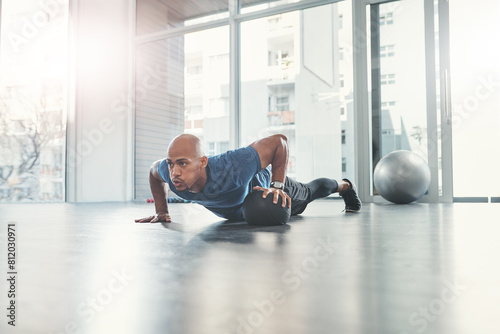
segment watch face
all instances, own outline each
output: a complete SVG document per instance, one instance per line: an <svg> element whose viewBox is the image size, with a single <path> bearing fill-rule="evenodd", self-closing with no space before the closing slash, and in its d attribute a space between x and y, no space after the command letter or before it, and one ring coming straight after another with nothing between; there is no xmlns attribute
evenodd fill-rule
<svg viewBox="0 0 500 334"><path fill-rule="evenodd" d="M271 187L281 189L283 190L284 189L284 185L283 183L278 181L273 181L275 182L271 182Z"/></svg>

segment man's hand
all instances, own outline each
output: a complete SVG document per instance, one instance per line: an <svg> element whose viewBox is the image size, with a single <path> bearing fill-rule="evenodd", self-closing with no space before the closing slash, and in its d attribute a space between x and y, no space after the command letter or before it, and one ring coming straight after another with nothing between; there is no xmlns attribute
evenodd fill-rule
<svg viewBox="0 0 500 334"><path fill-rule="evenodd" d="M272 193L274 197L273 199L273 203L276 204L278 203L278 197L282 197L282 207L285 207L288 202L288 207L291 208L291 199L283 190L276 188L268 188L270 189L259 187L261 186L256 186L252 189L255 190L259 190L263 191L263 198L265 198L270 194Z"/></svg>
<svg viewBox="0 0 500 334"><path fill-rule="evenodd" d="M150 222L148 223L167 222L171 222L171 219L168 213L156 213L158 214L140 219L136 219L135 222L138 223L143 223Z"/></svg>

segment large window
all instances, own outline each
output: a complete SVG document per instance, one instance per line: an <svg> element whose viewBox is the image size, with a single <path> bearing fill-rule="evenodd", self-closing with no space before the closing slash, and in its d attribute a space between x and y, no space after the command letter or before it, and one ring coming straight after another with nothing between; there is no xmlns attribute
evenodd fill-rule
<svg viewBox="0 0 500 334"><path fill-rule="evenodd" d="M333 4L270 16L241 23L241 141L244 145L264 136L277 133L286 134L290 144L289 176L305 182L317 177L331 177L337 179L354 176L352 128L353 123L352 100L352 63L348 54L341 58L341 48L345 52L351 43L349 31L339 28L339 16L345 21L350 17L349 3Z"/></svg>
<svg viewBox="0 0 500 334"><path fill-rule="evenodd" d="M185 47L184 51L185 61L185 68L194 67L200 68L196 74L186 73L184 89L185 105L185 119L184 132L196 135L202 139L207 155L215 155L227 151L230 139L229 128L229 83L230 79L229 72L230 65L229 52L229 30L227 26L205 30L185 35ZM198 111L195 113L190 112L194 108Z"/></svg>
<svg viewBox="0 0 500 334"><path fill-rule="evenodd" d="M65 197L65 150L67 95L68 41L68 4L63 2L48 3L31 0L25 1L3 0L0 21L0 150L0 201L63 201Z"/></svg>
<svg viewBox="0 0 500 334"><path fill-rule="evenodd" d="M500 201L500 118L500 49L497 36L500 29L500 1L485 0L472 2L463 0L450 1L450 51L451 71L450 76L453 137L453 194L456 200Z"/></svg>
<svg viewBox="0 0 500 334"><path fill-rule="evenodd" d="M426 115L425 62L424 23L423 3L419 0L410 0L403 2L391 3L372 6L372 15L379 15L377 34L372 31L371 63L372 67L372 102L374 165L385 155L395 150L412 150L427 161L427 143L426 138L427 124ZM399 51L398 56L393 55L395 46ZM371 23L378 22L372 18ZM413 36L410 40L407 35Z"/></svg>

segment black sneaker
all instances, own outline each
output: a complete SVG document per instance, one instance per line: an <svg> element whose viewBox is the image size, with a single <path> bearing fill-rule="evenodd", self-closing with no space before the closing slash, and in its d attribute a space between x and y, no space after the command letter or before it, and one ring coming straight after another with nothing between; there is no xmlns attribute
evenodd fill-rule
<svg viewBox="0 0 500 334"><path fill-rule="evenodd" d="M361 208L362 205L356 191L356 185L347 179L343 179L343 181L345 181L349 183L350 184L350 188L340 192L339 194L343 199L345 203L345 212L359 212Z"/></svg>

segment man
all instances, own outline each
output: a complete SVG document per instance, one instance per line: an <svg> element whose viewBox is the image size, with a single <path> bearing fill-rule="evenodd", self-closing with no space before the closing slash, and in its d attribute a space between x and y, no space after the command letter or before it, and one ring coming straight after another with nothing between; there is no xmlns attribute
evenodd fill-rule
<svg viewBox="0 0 500 334"><path fill-rule="evenodd" d="M258 140L246 147L231 151L212 157L205 157L200 139L194 135L183 134L174 138L168 147L166 159L155 161L150 169L149 180L157 214L134 221L142 223L171 222L167 204L168 188L182 198L199 203L220 217L232 220L243 220L242 205L247 194L253 190L262 190L264 198L270 195L274 197L274 204L281 196L283 208L287 205L291 208L291 215L301 214L310 202L337 192L344 199L346 212L358 212L361 208L361 203L356 193L354 185L346 178L339 182L332 179L322 178L316 179L306 184L295 181L286 176L289 155L287 138L283 135L274 135Z"/></svg>

